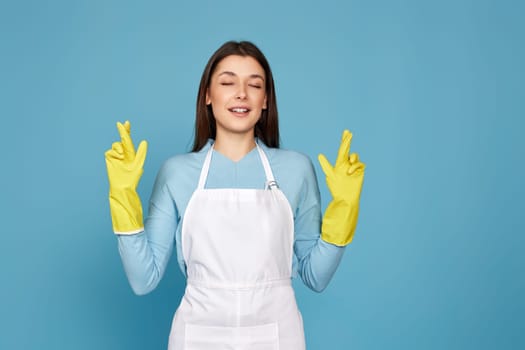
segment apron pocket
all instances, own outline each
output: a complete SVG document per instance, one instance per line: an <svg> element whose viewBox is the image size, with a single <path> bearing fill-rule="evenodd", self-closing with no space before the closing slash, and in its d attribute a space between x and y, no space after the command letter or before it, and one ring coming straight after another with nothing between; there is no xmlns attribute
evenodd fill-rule
<svg viewBox="0 0 525 350"><path fill-rule="evenodd" d="M233 349L252 350L279 350L279 342L278 327L277 323L272 323L258 326L242 327L227 327L205 326L186 324L185 329L185 345L184 350L229 350Z"/></svg>

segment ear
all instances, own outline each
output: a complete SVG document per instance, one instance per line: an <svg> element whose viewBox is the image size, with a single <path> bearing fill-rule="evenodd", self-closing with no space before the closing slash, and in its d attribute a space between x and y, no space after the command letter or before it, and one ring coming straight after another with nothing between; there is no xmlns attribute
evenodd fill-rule
<svg viewBox="0 0 525 350"><path fill-rule="evenodd" d="M262 109L265 110L267 109L267 96L265 95L263 103L263 105Z"/></svg>
<svg viewBox="0 0 525 350"><path fill-rule="evenodd" d="M206 105L210 105L211 104L211 100L209 96L209 89L207 89L206 92Z"/></svg>

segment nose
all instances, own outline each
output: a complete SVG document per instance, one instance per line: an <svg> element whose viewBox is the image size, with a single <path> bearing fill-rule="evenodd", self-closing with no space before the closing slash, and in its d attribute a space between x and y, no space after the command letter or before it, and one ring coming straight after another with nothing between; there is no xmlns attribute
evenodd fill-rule
<svg viewBox="0 0 525 350"><path fill-rule="evenodd" d="M246 92L245 87L241 84L238 91L237 92L235 98L241 100L246 98Z"/></svg>

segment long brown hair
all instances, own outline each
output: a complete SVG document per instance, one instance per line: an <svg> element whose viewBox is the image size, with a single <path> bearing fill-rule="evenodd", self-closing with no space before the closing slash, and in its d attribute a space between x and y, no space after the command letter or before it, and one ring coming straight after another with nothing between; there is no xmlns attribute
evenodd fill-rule
<svg viewBox="0 0 525 350"><path fill-rule="evenodd" d="M274 83L273 76L269 64L264 55L253 43L246 41L229 41L225 43L212 55L207 64L202 75L198 92L196 108L195 134L192 152L199 151L207 143L208 139L215 139L216 135L216 121L211 106L206 104L206 95L212 76L217 65L221 60L230 55L249 56L255 59L265 71L266 81L265 86L267 98L267 108L262 111L261 116L255 127L255 135L269 147L279 148L279 138L278 115Z"/></svg>

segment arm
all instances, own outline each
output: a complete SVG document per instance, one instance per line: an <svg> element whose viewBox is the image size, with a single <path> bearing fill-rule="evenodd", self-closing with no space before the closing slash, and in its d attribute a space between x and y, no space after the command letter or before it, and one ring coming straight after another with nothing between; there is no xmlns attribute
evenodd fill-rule
<svg viewBox="0 0 525 350"><path fill-rule="evenodd" d="M105 155L110 186L109 197L113 229L118 238L119 249L127 276L132 288L136 294L145 294L154 289L160 280L164 272L172 250L176 221L175 209L172 201L166 189L166 183L163 170L160 172L155 185L150 206L150 214L144 227L143 222L142 205L136 190L142 171L147 149L147 143L142 141L136 153L130 134L130 123L116 123L121 137L121 142L115 142L112 147Z"/></svg>
<svg viewBox="0 0 525 350"><path fill-rule="evenodd" d="M295 237L294 250L295 254L298 259L298 272L305 285L317 292L323 291L327 286L335 272L339 264L344 253L345 247L340 247L326 242L320 238L321 216L320 196L316 178L312 163L308 161L304 169L304 180L300 189L301 194L298 202L294 224L295 226Z"/></svg>
<svg viewBox="0 0 525 350"><path fill-rule="evenodd" d="M120 254L128 280L134 292L139 295L144 295L154 290L162 278L173 250L175 233L178 222L178 214L166 183L166 167L162 168L157 177L149 204L149 214L145 222L145 227L144 231L134 235L118 235L118 245Z"/></svg>

